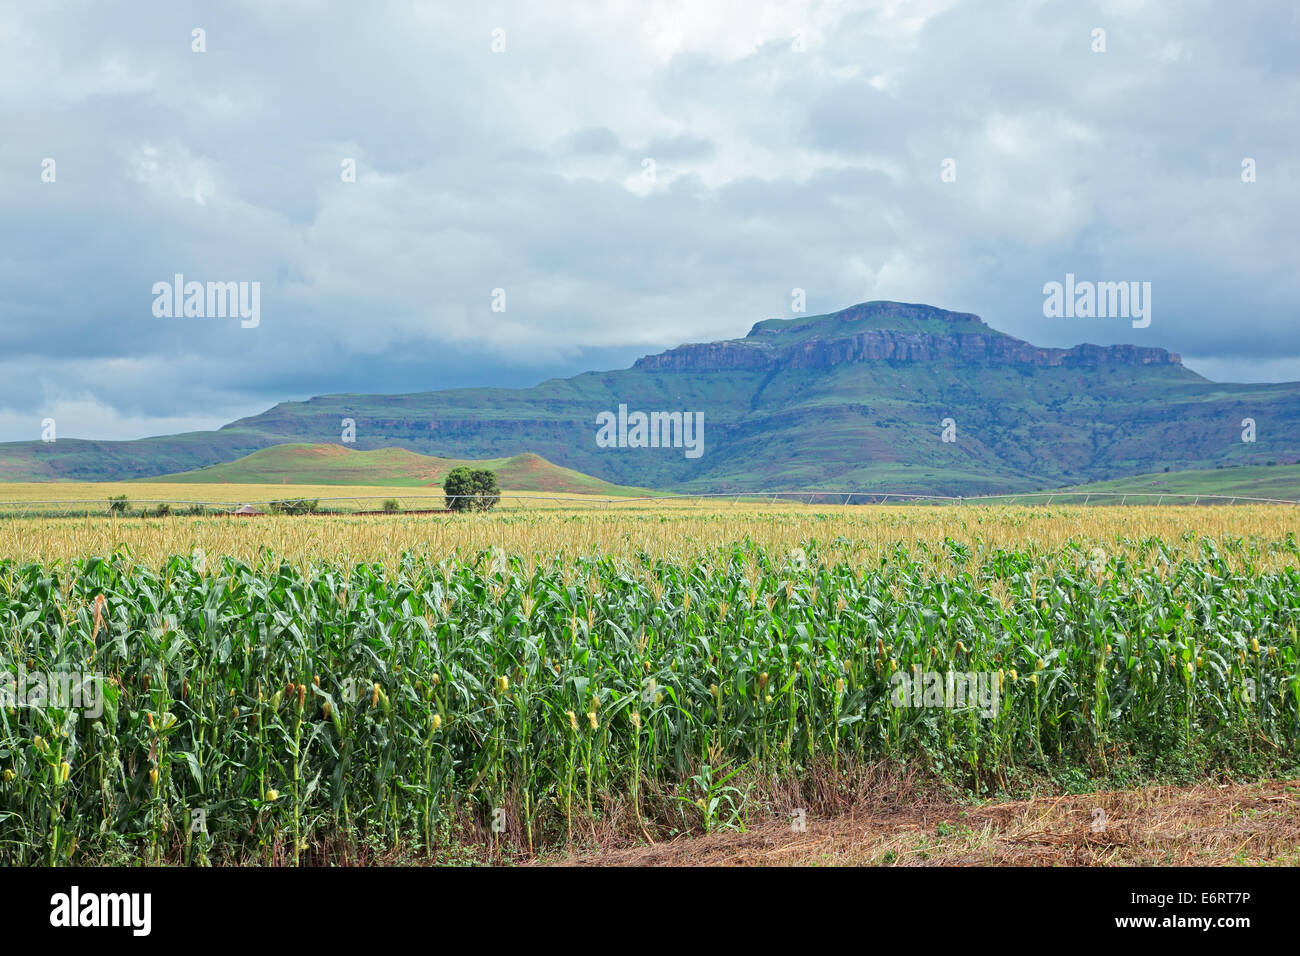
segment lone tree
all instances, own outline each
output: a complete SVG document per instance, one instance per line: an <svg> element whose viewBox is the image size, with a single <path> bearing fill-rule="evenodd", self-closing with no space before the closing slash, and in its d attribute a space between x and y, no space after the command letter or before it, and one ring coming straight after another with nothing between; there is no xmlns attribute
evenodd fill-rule
<svg viewBox="0 0 1300 956"><path fill-rule="evenodd" d="M466 466L461 466L451 470L444 480L443 485L447 508L454 512L486 511L495 506L500 500L500 491L495 473L486 469L472 469Z"/></svg>

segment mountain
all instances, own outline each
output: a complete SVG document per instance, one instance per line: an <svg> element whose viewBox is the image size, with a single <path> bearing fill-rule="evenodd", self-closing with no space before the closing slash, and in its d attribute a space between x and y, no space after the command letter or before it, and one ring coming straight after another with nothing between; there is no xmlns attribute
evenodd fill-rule
<svg viewBox="0 0 1300 956"><path fill-rule="evenodd" d="M213 464L284 442L339 442L344 419L354 419L358 450L390 446L455 458L501 458L532 451L560 465L619 484L701 491L825 489L907 491L963 494L1057 487L1148 472L1300 458L1300 384L1216 384L1184 367L1177 355L1154 347L1081 345L1067 349L1040 348L993 329L976 315L896 302L867 302L829 315L760 321L740 340L685 345L638 360L632 368L551 380L529 389L472 388L399 395L333 395L282 404L214 431L126 442L57 441L0 445L0 479L77 478L87 480L153 476ZM685 447L602 447L597 438L617 437L619 428L598 426L597 415L617 417L622 404L626 413L679 412L703 415L703 452L696 457ZM1244 417L1256 421L1256 442L1241 442ZM953 442L942 441L944 419L952 419Z"/></svg>
<svg viewBox="0 0 1300 956"><path fill-rule="evenodd" d="M499 485L506 490L608 495L642 495L646 490L614 485L570 469L559 467L535 454L523 454L504 459L462 460L424 456L396 447L361 452L342 445L289 443L269 447L230 462L144 480L154 483L207 484L227 483L421 487L439 485L450 470L459 466L491 469L497 474Z"/></svg>

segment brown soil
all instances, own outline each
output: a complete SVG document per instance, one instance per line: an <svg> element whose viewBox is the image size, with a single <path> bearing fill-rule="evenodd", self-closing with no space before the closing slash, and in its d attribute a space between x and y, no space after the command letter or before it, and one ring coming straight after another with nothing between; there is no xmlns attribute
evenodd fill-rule
<svg viewBox="0 0 1300 956"><path fill-rule="evenodd" d="M788 820L775 819L744 832L721 832L572 856L550 856L537 862L546 865L621 866L956 865L1030 866L1165 865L1200 866L1276 864L1300 866L1300 780L1248 784L1163 787L983 804L967 804L941 801L872 806L820 819L808 812L804 832L796 832Z"/></svg>

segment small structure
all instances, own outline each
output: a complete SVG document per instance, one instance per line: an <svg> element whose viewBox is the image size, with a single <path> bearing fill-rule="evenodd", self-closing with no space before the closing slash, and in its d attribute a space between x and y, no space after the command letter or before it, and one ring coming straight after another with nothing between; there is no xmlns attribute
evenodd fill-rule
<svg viewBox="0 0 1300 956"><path fill-rule="evenodd" d="M231 514L238 516L254 516L261 515L264 513L251 505L245 504L234 510Z"/></svg>

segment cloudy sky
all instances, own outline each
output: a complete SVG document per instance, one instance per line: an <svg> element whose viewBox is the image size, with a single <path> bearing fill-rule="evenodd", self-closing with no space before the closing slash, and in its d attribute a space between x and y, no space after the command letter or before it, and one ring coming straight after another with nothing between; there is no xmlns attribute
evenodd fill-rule
<svg viewBox="0 0 1300 956"><path fill-rule="evenodd" d="M46 0L0 6L0 440L39 439L41 418L56 417L59 437L127 438L218 425L285 400L332 392L400 392L479 384L524 385L593 368L615 368L677 343L742 336L757 319L791 315L792 289L805 289L810 314L876 298L976 312L996 327L1041 345L1131 342L1168 348L1211 379L1300 381L1300 55L1300 9L1293 1L1052 3L679 0L481 2L135 2ZM1152 324L1137 330L1125 319L1044 318L1043 285L1070 272L1084 280L1152 282ZM244 329L237 318L156 318L152 286L179 273L188 280L260 282L260 325ZM492 311L494 289L505 289L505 312Z"/></svg>

